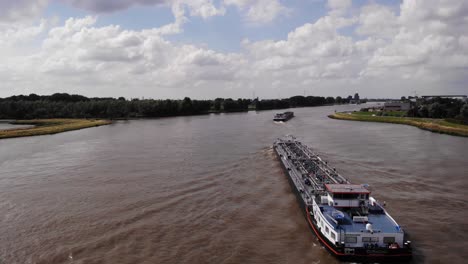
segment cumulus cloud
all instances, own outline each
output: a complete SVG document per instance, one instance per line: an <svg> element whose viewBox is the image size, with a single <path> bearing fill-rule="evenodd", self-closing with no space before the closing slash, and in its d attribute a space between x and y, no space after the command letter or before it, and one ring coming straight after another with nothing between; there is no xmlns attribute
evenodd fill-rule
<svg viewBox="0 0 468 264"><path fill-rule="evenodd" d="M287 14L289 10L277 0L224 0L225 5L232 5L245 12L245 17L248 22L254 24L259 24L270 23L279 16Z"/></svg>
<svg viewBox="0 0 468 264"><path fill-rule="evenodd" d="M280 3L279 0L227 0L219 1L217 6L214 0L64 0L58 2L68 4L77 8L92 12L96 14L113 12L125 10L135 6L168 6L174 8L175 5L181 9L188 8L190 16L197 16L206 19L215 16L220 16L224 15L226 11L225 6L234 6L244 13L247 22L253 24L262 24L271 22L279 16L287 14L290 10ZM5 21L10 22L36 18L41 13L48 3L59 0L19 0L15 1L4 1L0 3L0 22Z"/></svg>
<svg viewBox="0 0 468 264"><path fill-rule="evenodd" d="M206 18L219 15L223 15L225 11L223 7L218 8L214 5L213 0L66 0L69 4L82 9L99 13L112 12L127 9L134 6L150 6L167 5L165 6L183 5L189 8L191 16L198 16Z"/></svg>
<svg viewBox="0 0 468 264"><path fill-rule="evenodd" d="M340 35L337 29L353 24L352 20L327 16L321 18L312 24L306 24L297 28L289 34L286 40L278 41L263 41L244 44L249 56L253 59L252 63L255 69L262 71L266 74L270 74L273 70L277 76L284 74L287 76L295 73L291 70L297 71L296 74L300 75L300 80L317 80L323 77L345 78L357 74L349 62L354 53L354 44L352 38Z"/></svg>
<svg viewBox="0 0 468 264"><path fill-rule="evenodd" d="M327 4L331 11L330 13L334 15L343 15L352 5L352 0L328 0Z"/></svg>
<svg viewBox="0 0 468 264"><path fill-rule="evenodd" d="M366 72L372 75L381 75L390 70L410 78L431 78L435 76L449 76L453 78L460 70L465 72L468 65L468 48L463 44L463 40L468 34L468 2L452 0L439 1L433 0L428 1L408 0L402 3L400 7L400 15L397 19L397 31L391 40L376 51L368 62Z"/></svg>
<svg viewBox="0 0 468 264"><path fill-rule="evenodd" d="M41 12L48 2L48 0L18 0L10 1L0 1L0 22L14 22L33 19L37 17Z"/></svg>
<svg viewBox="0 0 468 264"><path fill-rule="evenodd" d="M21 58L22 62L15 65L25 67L17 71L28 72L32 75L40 75L41 82L50 82L63 79L71 86L79 85L81 79L99 86L136 84L146 87L175 87L187 85L187 80L206 81L220 81L229 82L234 80L243 62L242 56L235 54L224 54L190 45L176 45L164 39L158 29L135 31L124 30L117 26L95 27L96 17L86 17L79 19L69 18L64 25L50 29L48 36L44 39L41 51L31 56Z"/></svg>
<svg viewBox="0 0 468 264"><path fill-rule="evenodd" d="M163 27L140 30L126 30L117 25L97 26L95 16L68 19L64 24L49 28L46 20L40 23L0 29L0 75L3 85L0 94L27 93L33 86L36 93L46 93L62 91L96 95L110 95L168 97L189 96L213 98L218 96L247 97L255 90L259 96L289 96L313 87L319 95L341 95L359 90L364 91L370 96L397 96L406 95L415 88L427 91L466 91L468 60L468 5L465 1L447 0L404 0L398 8L371 3L349 12L337 11L351 9L348 1L328 1L329 13L316 20L297 27L283 39L277 40L242 41L240 51L231 53L215 51L208 48L169 41L166 34L181 33L183 23L187 22L186 14L207 17L214 15L224 7L201 9L192 12L187 2L170 2L176 21ZM225 0L225 5L234 5L241 9L246 9L262 0ZM40 46L25 52L17 52L18 43L37 42ZM211 1L194 1L194 6ZM269 22L276 16L256 21Z"/></svg>
<svg viewBox="0 0 468 264"><path fill-rule="evenodd" d="M183 8L187 7L190 11L190 15L201 17L205 19L213 16L224 15L225 11L225 7L216 7L213 0L64 0L60 3L66 3L77 8L96 13L106 13L124 10L134 6L168 6L170 7L179 6ZM38 17L38 16L48 4L55 0L17 0L13 1L0 1L0 22L14 22L33 19Z"/></svg>
<svg viewBox="0 0 468 264"><path fill-rule="evenodd" d="M374 4L362 7L359 17L359 26L356 31L356 32L361 35L392 38L398 32L399 28L397 16L391 7Z"/></svg>
<svg viewBox="0 0 468 264"><path fill-rule="evenodd" d="M17 45L21 43L26 43L37 37L40 34L46 30L47 24L46 20L42 19L38 25L26 26L11 25L2 29L0 37L0 47L11 47Z"/></svg>
<svg viewBox="0 0 468 264"><path fill-rule="evenodd" d="M66 0L64 1L76 7L87 10L101 13L102 12L111 12L119 10L127 9L132 6L139 5L158 5L167 4L170 0L111 0L113 1L105 0Z"/></svg>

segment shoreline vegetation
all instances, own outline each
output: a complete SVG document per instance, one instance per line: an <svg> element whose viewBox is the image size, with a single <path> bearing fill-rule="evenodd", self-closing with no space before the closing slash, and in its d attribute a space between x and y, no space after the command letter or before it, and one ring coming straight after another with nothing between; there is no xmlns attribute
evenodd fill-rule
<svg viewBox="0 0 468 264"><path fill-rule="evenodd" d="M338 112L330 115L327 117L334 119L353 121L376 122L399 124L414 126L424 130L427 130L432 132L458 136L468 137L468 125L451 122L445 119L423 118L414 117L392 116L378 116L370 112L360 112Z"/></svg>
<svg viewBox="0 0 468 264"><path fill-rule="evenodd" d="M111 124L112 122L109 120L95 119L34 119L32 120L22 120L12 121L11 124L24 125L33 125L33 127L19 128L13 128L4 130L0 130L0 139L23 137L55 134L75 130Z"/></svg>
<svg viewBox="0 0 468 264"><path fill-rule="evenodd" d="M0 119L28 120L33 119L68 118L93 119L122 119L163 117L196 115L213 113L244 112L255 110L268 110L318 106L349 103L349 100L340 97L302 96L297 96L281 99L247 99L217 98L213 100L197 100L186 97L182 99L153 99L137 98L127 99L123 97L115 98L101 98L97 97L91 98L79 95L60 93L49 95L38 95L34 94L13 96L5 98L0 98Z"/></svg>
<svg viewBox="0 0 468 264"><path fill-rule="evenodd" d="M25 125L34 125L34 127L25 127L0 130L0 139L41 135L54 134L73 130L110 124L114 120L121 120L183 116L201 115L217 113L244 112L266 110L329 105L337 103L347 103L348 101L340 97L296 96L284 99L245 99L217 98L213 100L193 100L187 96L183 99L150 99L138 98L128 99L121 97L117 98L107 97L103 98L97 97L89 98L81 95L62 93L56 93L51 95L39 95L35 94L25 95L17 95L5 98L0 98L0 120L19 120L10 123Z"/></svg>
<svg viewBox="0 0 468 264"><path fill-rule="evenodd" d="M84 96L64 93L57 93L50 95L38 95L34 94L13 96L5 98L0 98L0 120L18 120L9 123L21 125L33 125L33 127L25 127L0 130L0 139L53 134L74 130L110 124L114 120L126 120L133 119L201 115L219 113L242 112L263 110L282 109L294 107L307 107L327 105L338 102L345 103L346 101L340 97L335 98L331 97L303 96L295 96L285 99L245 99L217 98L213 100L193 100L186 96L183 100L171 100L139 99L135 98L128 100L122 97L116 98L89 98Z"/></svg>

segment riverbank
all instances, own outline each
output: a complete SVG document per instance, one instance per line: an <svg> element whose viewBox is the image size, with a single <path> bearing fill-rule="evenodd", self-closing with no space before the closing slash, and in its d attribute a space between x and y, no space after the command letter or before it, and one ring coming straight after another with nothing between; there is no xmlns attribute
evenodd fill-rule
<svg viewBox="0 0 468 264"><path fill-rule="evenodd" d="M33 125L33 127L23 128L16 128L4 130L0 130L0 139L9 138L22 137L44 135L61 133L63 132L81 129L105 125L112 123L108 120L92 119L35 119L33 120L19 120L11 122L12 124L23 125Z"/></svg>
<svg viewBox="0 0 468 264"><path fill-rule="evenodd" d="M354 121L377 122L400 124L409 125L433 132L447 134L451 135L468 137L468 126L460 124L449 122L443 119L415 118L406 117L388 116L375 116L371 113L361 112L341 113L343 112L330 115L327 117L334 119L347 120Z"/></svg>

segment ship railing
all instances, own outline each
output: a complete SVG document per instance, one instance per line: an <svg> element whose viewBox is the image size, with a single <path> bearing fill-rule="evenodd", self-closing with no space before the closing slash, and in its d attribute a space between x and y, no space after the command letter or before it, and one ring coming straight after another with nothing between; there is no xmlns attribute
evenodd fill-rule
<svg viewBox="0 0 468 264"><path fill-rule="evenodd" d="M301 144L296 144L296 145L304 154L306 156L311 160L315 161L319 168L322 172L336 183L349 183L347 179L337 173L336 174L336 169L330 167L326 161L324 161L308 147Z"/></svg>
<svg viewBox="0 0 468 264"><path fill-rule="evenodd" d="M339 225L338 221L336 220L332 217L328 215L327 214L327 218L330 220L337 226Z"/></svg>
<svg viewBox="0 0 468 264"><path fill-rule="evenodd" d="M287 154L287 156L295 163L296 168L304 174L312 174L319 177L309 177L314 185L314 189L322 188L323 184L334 183L349 183L345 178L340 175L325 162L303 145L299 142L295 141L292 142L288 141L280 143L283 149ZM309 165L308 168L303 166L303 161L307 161L307 160L311 161L313 166L312 172ZM297 163L301 164L298 167Z"/></svg>
<svg viewBox="0 0 468 264"><path fill-rule="evenodd" d="M294 181L295 185L299 187L303 191L301 194L303 197L309 200L312 199L307 191L307 189L304 185L303 181L302 180L302 175L299 175L296 166L293 166L294 164L292 156L290 162L288 158L286 161L289 165L290 170L289 173L293 175L290 176L293 176L292 180ZM290 155L285 148L282 148L283 152L286 152L287 155Z"/></svg>
<svg viewBox="0 0 468 264"><path fill-rule="evenodd" d="M310 173L304 166L302 162L299 162L297 167L301 174L302 174L302 178L306 178L310 180L311 184L313 189L317 190L318 189L322 189L322 184L318 182L312 177L310 177Z"/></svg>

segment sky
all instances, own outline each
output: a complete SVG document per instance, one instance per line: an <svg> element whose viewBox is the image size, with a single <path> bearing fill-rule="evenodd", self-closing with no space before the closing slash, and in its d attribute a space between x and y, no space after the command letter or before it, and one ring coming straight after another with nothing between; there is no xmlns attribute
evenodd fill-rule
<svg viewBox="0 0 468 264"><path fill-rule="evenodd" d="M229 98L283 98L295 95L346 96L358 92L362 98L397 98L404 96L444 94L468 94L468 0L210 0L0 0L0 97L34 93L43 95L61 92L91 96L138 98L183 98L187 96L198 99Z"/></svg>

